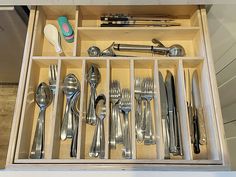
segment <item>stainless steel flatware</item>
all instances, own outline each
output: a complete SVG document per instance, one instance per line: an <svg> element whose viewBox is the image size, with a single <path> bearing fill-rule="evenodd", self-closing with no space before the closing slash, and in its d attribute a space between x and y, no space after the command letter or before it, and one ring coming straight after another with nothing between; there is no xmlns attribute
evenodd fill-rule
<svg viewBox="0 0 236 177"><path fill-rule="evenodd" d="M112 106L111 109L111 116L110 127L111 125L110 134L110 147L113 149L117 148L116 147L116 143L121 144L123 143L123 127L121 121L120 113L119 108L119 102L121 98L121 92L120 85L119 81L115 80L114 79L111 83L110 90L110 98Z"/></svg>
<svg viewBox="0 0 236 177"><path fill-rule="evenodd" d="M88 71L87 78L87 80L90 85L90 96L88 108L86 119L86 122L91 125L96 125L97 121L96 120L95 108L95 104L96 88L100 81L101 77L98 67L92 64Z"/></svg>
<svg viewBox="0 0 236 177"><path fill-rule="evenodd" d="M159 72L159 82L160 92L161 110L162 125L163 139L165 147L165 159L169 159L170 157L170 141L169 124L168 107L167 96L166 89L163 77L161 72Z"/></svg>
<svg viewBox="0 0 236 177"><path fill-rule="evenodd" d="M197 71L196 70L193 72L192 81L192 88L193 102L193 106L195 110L195 117L197 118L198 122L198 124L196 126L198 125L199 129L199 143L202 144L206 144L207 139L206 137L206 133L204 121L203 111L202 107L201 98L199 87L199 83Z"/></svg>
<svg viewBox="0 0 236 177"><path fill-rule="evenodd" d="M180 131L180 127L178 114L176 108L176 102L175 97L176 99L175 93L175 89L174 78L170 71L167 71L166 81L165 79L167 93L168 107L169 126L170 138L170 153L172 153L175 155L181 155L182 150L181 147L182 146L180 140L181 140Z"/></svg>
<svg viewBox="0 0 236 177"><path fill-rule="evenodd" d="M190 131L191 143L194 143L194 135L193 118L193 110L194 112L193 108L192 93L192 86L191 79L192 81L189 69L186 69L184 73L185 81L186 97L187 101L187 105L189 121L189 127Z"/></svg>
<svg viewBox="0 0 236 177"><path fill-rule="evenodd" d="M106 116L106 99L105 95L101 94L96 99L95 103L97 120L96 128L94 134L92 143L90 149L89 156L92 157L99 157L100 159L104 159L105 155L105 141L104 124L104 119Z"/></svg>
<svg viewBox="0 0 236 177"><path fill-rule="evenodd" d="M77 146L78 130L79 119L80 113L79 115L78 101L80 97L80 85L79 83L76 91L73 96L71 100L71 104L73 120L73 134L71 146L71 157L76 157L77 155Z"/></svg>
<svg viewBox="0 0 236 177"><path fill-rule="evenodd" d="M153 122L151 106L151 103L150 103L154 96L154 84L152 79L148 77L149 78L145 78L142 83L142 97L144 101L145 109L145 114L144 112L145 119L144 117L145 123L144 141L145 146L146 145L156 144L155 137Z"/></svg>
<svg viewBox="0 0 236 177"><path fill-rule="evenodd" d="M53 64L49 66L49 86L52 91L53 95L53 101L54 99L56 90L56 86L57 76L58 75L57 72L58 68L56 64Z"/></svg>
<svg viewBox="0 0 236 177"><path fill-rule="evenodd" d="M132 157L132 149L130 131L129 117L129 113L131 110L131 99L130 90L128 89L122 89L122 94L120 106L121 106L121 109L124 114L124 148L122 154L123 157L127 159L131 159Z"/></svg>
<svg viewBox="0 0 236 177"><path fill-rule="evenodd" d="M44 158L44 153L45 127L45 116L46 108L51 104L53 96L49 86L45 83L43 82L38 85L35 95L35 101L39 107L40 108L40 112L38 117L37 122L34 138L32 147L30 155L30 158L35 159L39 159Z"/></svg>
<svg viewBox="0 0 236 177"><path fill-rule="evenodd" d="M144 136L145 127L145 123L143 118L142 109L142 96L141 98L142 92L142 84L143 80L140 78L136 78L135 81L135 98L136 102L135 115L135 122L136 134L136 138L139 143L143 142Z"/></svg>
<svg viewBox="0 0 236 177"><path fill-rule="evenodd" d="M77 78L74 74L68 74L65 78L63 84L63 91L66 97L66 105L64 113L63 120L61 128L61 140L65 140L67 138L72 138L73 136L73 118L71 104L71 100L76 91L77 91L78 87L80 87L80 84Z"/></svg>

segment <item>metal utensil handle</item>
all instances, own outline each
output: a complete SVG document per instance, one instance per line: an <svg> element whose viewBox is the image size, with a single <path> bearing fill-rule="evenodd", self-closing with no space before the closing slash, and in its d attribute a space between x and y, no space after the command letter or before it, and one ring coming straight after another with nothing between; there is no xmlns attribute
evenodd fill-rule
<svg viewBox="0 0 236 177"><path fill-rule="evenodd" d="M174 123L174 113L173 111L169 111L169 121L170 137L170 152L173 153L177 153L177 150L175 138Z"/></svg>
<svg viewBox="0 0 236 177"><path fill-rule="evenodd" d="M121 121L121 119L119 111L119 106L117 103L114 108L115 110L114 109L115 113L115 118L117 123L116 126L116 143L121 144L123 144L123 129Z"/></svg>
<svg viewBox="0 0 236 177"><path fill-rule="evenodd" d="M189 123L190 134L191 140L192 145L194 142L194 134L193 119L193 107L189 105L188 107L188 111Z"/></svg>
<svg viewBox="0 0 236 177"><path fill-rule="evenodd" d="M115 113L116 113L115 109L115 105L113 103L111 110L112 108L111 112L111 116L110 127L110 148L112 149L116 149L116 130L115 117Z"/></svg>
<svg viewBox="0 0 236 177"><path fill-rule="evenodd" d="M125 147L123 151L123 154L122 154L124 158L129 159L133 158L132 157L131 145L131 141L129 129L129 121L128 112L125 112L124 117L125 122L124 131L124 145Z"/></svg>
<svg viewBox="0 0 236 177"><path fill-rule="evenodd" d="M136 125L136 133L137 141L141 143L143 141L144 135L143 137L142 122L142 100L140 99L139 98L136 102L136 109L135 113Z"/></svg>
<svg viewBox="0 0 236 177"><path fill-rule="evenodd" d="M88 109L87 118L86 120L88 124L92 125L96 125L97 121L96 121L95 106L96 89L95 85L92 85L91 83L90 88L90 99Z"/></svg>
<svg viewBox="0 0 236 177"><path fill-rule="evenodd" d="M74 129L73 133L74 131L71 145L71 157L76 157L77 155L77 145L78 131L78 121L79 117L76 116L78 115L74 115L73 119L74 118L75 125L74 123Z"/></svg>
<svg viewBox="0 0 236 177"><path fill-rule="evenodd" d="M46 108L41 108L40 111L37 122L35 133L33 144L31 152L30 158L35 159L39 159L43 158L44 154L44 139L45 123L45 114Z"/></svg>
<svg viewBox="0 0 236 177"><path fill-rule="evenodd" d="M105 157L105 136L104 125L104 121L103 120L99 120L100 122L100 153L99 157L100 159L104 159Z"/></svg>
<svg viewBox="0 0 236 177"><path fill-rule="evenodd" d="M144 137L144 144L147 145L155 144L154 131L152 119L152 115L150 102L148 99L146 102L147 106L146 119L146 127Z"/></svg>
<svg viewBox="0 0 236 177"><path fill-rule="evenodd" d="M152 52L167 51L169 50L169 48L163 47L152 46L146 45L141 45L125 44L114 44L113 47L114 50L123 51L147 51Z"/></svg>
<svg viewBox="0 0 236 177"><path fill-rule="evenodd" d="M168 120L167 122L166 118L162 118L162 124L163 136L163 140L165 148L165 159L169 159L170 158L169 145L169 135Z"/></svg>
<svg viewBox="0 0 236 177"><path fill-rule="evenodd" d="M200 136L199 140L201 145L202 145L206 144L207 140L205 125L204 121L203 110L202 108L198 108L197 111L198 119L198 123Z"/></svg>
<svg viewBox="0 0 236 177"><path fill-rule="evenodd" d="M183 156L183 146L182 142L181 129L181 125L180 121L179 112L178 111L174 111L176 112L177 125L178 131L178 140L177 147L179 151L179 155Z"/></svg>
<svg viewBox="0 0 236 177"><path fill-rule="evenodd" d="M97 123L93 138L92 143L90 149L89 156L92 157L98 157L98 156L100 152L99 153L100 147L100 127L99 123L100 124L98 120L98 123Z"/></svg>
<svg viewBox="0 0 236 177"><path fill-rule="evenodd" d="M65 113L64 113L62 125L61 130L61 140L65 140L67 138L72 138L73 132L73 125L72 121L73 121L71 108L70 103L70 97L68 97L66 103Z"/></svg>

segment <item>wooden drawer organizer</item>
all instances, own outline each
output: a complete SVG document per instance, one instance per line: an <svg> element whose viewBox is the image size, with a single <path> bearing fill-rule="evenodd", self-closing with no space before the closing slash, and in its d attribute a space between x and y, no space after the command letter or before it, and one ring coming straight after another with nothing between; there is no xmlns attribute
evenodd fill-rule
<svg viewBox="0 0 236 177"><path fill-rule="evenodd" d="M14 169L50 168L69 169L95 169L107 167L119 169L167 169L171 170L178 169L226 169L228 166L227 151L225 146L223 126L211 55L205 9L197 6L77 6L41 6L32 8L29 24L17 101L8 156L7 167ZM88 90L86 79L87 68L93 63L97 64L101 73L101 81L97 89L97 93L104 93L108 101L106 106L109 110L109 84L112 79L119 79L122 88L126 87L131 90L132 110L130 115L133 159L128 160L122 159L120 146L115 150L109 150L109 112L105 120L105 132L106 136L105 159L96 159L88 157L88 152L92 139L94 127L84 123L87 108ZM183 157L176 157L169 160L164 160L164 148L162 136L158 70L165 74L168 69L175 76L178 107L181 121L181 131L184 155ZM154 117L157 141L156 145L146 146L135 142L134 102L134 78L138 76L151 76L154 80L155 94L152 109ZM185 89L184 82L184 71L186 69L197 69L200 77L200 83L207 136L207 145L202 147L200 155L195 155L190 141ZM45 159L28 159L33 139L37 117L39 111L34 102L34 93L38 84L43 81L48 83L48 69L50 64L58 64L58 73L57 88L54 107L50 106L47 110L46 127ZM81 83L80 116L78 138L78 147L77 158L70 158L70 140L61 141L59 137L60 128L65 102L61 87L64 76L69 73L74 73L79 79ZM113 41L122 43L143 44L151 44L152 38L157 38L167 46L177 43L183 45L186 51L186 57L165 57L156 55L140 53L122 53L129 55L138 55L138 57L102 57L96 58L88 57L87 50L90 46L95 45L102 49L107 48ZM100 15L110 13L141 14L170 14L178 17L177 21L182 24L178 27L114 27L100 28ZM43 32L44 25L50 23L58 26L56 18L60 15L66 15L74 28L75 36L75 43L68 44L62 39L62 47L65 53L63 57L57 56L53 48L44 37Z"/></svg>

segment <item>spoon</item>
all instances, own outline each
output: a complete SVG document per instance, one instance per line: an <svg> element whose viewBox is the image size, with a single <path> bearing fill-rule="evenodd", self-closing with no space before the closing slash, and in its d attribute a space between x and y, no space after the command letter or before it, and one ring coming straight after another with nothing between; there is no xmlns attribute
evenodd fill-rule
<svg viewBox="0 0 236 177"><path fill-rule="evenodd" d="M97 98L95 102L97 121L97 123L93 138L92 144L91 144L89 156L92 157L98 157L98 155L100 159L104 159L105 155L105 141L104 124L104 119L106 116L106 98L104 94L100 94Z"/></svg>
<svg viewBox="0 0 236 177"><path fill-rule="evenodd" d="M80 95L80 83L77 89L77 90L73 96L73 97L71 101L73 117L74 126L74 130L71 146L71 157L76 157L77 155L77 143L78 131L79 115L79 109L77 105Z"/></svg>
<svg viewBox="0 0 236 177"><path fill-rule="evenodd" d="M46 38L49 42L50 43L55 47L55 51L59 54L62 54L63 53L62 48L60 44L60 36L57 29L54 25L50 24L47 24L44 28L44 34Z"/></svg>
<svg viewBox="0 0 236 177"><path fill-rule="evenodd" d="M100 81L101 77L100 73L98 69L95 65L91 65L90 70L89 68L87 79L90 85L90 99L88 109L86 120L87 123L91 125L96 125L97 120L96 122L95 107L95 100L96 88L98 84Z"/></svg>
<svg viewBox="0 0 236 177"><path fill-rule="evenodd" d="M36 129L34 137L34 139L31 152L30 154L30 158L35 159L39 159L43 158L44 154L44 147L45 121L45 115L46 109L50 104L52 101L52 97L53 99L52 93L49 87L46 83L43 82L38 85L35 95L35 100L40 109L40 112L38 117Z"/></svg>
<svg viewBox="0 0 236 177"><path fill-rule="evenodd" d="M67 138L72 138L73 134L73 122L72 111L70 101L71 103L71 99L74 94L80 86L80 84L77 78L74 74L68 74L65 78L63 84L63 91L66 97L66 106L63 120L61 130L61 140L65 140Z"/></svg>

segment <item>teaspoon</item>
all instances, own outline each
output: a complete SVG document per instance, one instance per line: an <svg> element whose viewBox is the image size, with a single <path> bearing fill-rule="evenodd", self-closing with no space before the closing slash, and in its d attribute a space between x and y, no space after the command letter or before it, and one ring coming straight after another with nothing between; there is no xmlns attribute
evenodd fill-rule
<svg viewBox="0 0 236 177"><path fill-rule="evenodd" d="M86 120L87 123L91 125L96 125L97 121L96 122L95 107L95 100L96 88L98 84L100 81L101 77L100 73L98 69L95 65L91 65L90 70L89 68L87 79L90 85L90 99L88 109Z"/></svg>
<svg viewBox="0 0 236 177"><path fill-rule="evenodd" d="M67 138L72 138L73 136L73 118L71 106L70 102L72 97L77 90L80 85L80 84L77 78L74 74L68 74L65 78L63 84L63 91L66 97L66 106L64 114L64 116L61 129L61 140L65 140Z"/></svg>
<svg viewBox="0 0 236 177"><path fill-rule="evenodd" d="M45 116L46 108L51 104L53 96L52 97L52 93L49 87L46 83L43 82L38 85L35 95L35 100L40 109L40 112L38 117L36 129L34 137L34 139L31 152L30 154L30 158L35 159L39 159L43 158L44 154L44 149L45 125Z"/></svg>

